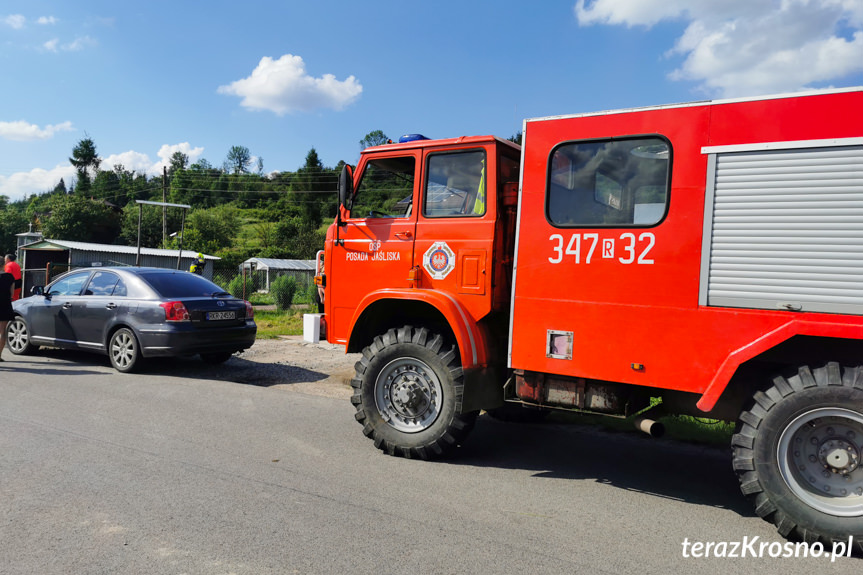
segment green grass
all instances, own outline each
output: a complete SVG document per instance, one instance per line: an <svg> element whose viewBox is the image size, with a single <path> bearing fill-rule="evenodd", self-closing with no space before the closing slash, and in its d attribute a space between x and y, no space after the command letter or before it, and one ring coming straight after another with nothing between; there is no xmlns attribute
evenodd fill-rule
<svg viewBox="0 0 863 575"><path fill-rule="evenodd" d="M271 305L275 304L275 299L271 294L267 293L259 293L257 292L250 295L248 299L253 305Z"/></svg>
<svg viewBox="0 0 863 575"><path fill-rule="evenodd" d="M278 311L256 310L254 318L257 325L257 338L262 339L273 339L285 335L302 335L303 331L303 314L308 311L304 309L292 309L285 312Z"/></svg>
<svg viewBox="0 0 863 575"><path fill-rule="evenodd" d="M664 438L723 447L728 447L735 427L735 423L681 415L672 415L657 418L665 427L665 433ZM636 416L625 418L613 417L577 412L553 411L548 421L575 424L597 426L610 431L620 432L643 433L635 429L633 422Z"/></svg>

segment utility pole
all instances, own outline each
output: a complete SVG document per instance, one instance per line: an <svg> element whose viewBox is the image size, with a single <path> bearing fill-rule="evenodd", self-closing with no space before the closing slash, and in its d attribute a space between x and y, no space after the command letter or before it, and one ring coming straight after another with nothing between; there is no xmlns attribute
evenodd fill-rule
<svg viewBox="0 0 863 575"><path fill-rule="evenodd" d="M167 167L163 165L162 186L162 203L165 204L167 199ZM163 246L167 245L166 244L167 238L167 206L163 205L162 207L163 215L162 221L163 235Z"/></svg>

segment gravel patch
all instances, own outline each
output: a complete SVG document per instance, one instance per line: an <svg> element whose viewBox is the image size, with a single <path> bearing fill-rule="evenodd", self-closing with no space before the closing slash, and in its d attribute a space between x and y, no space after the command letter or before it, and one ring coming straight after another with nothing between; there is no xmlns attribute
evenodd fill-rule
<svg viewBox="0 0 863 575"><path fill-rule="evenodd" d="M362 354L346 354L344 346L331 344L324 341L315 344L303 341L302 336L284 336L277 339L259 339L246 351L236 354L221 365L206 365L198 357L162 358L148 360L142 368L142 372L153 375L180 375L191 378L213 379L263 387L278 387L286 390L329 397L349 399L352 394L350 381L354 374L354 365ZM58 351L57 355L61 357L67 353ZM93 356L95 361L100 361L99 356ZM107 363L106 357L102 363Z"/></svg>

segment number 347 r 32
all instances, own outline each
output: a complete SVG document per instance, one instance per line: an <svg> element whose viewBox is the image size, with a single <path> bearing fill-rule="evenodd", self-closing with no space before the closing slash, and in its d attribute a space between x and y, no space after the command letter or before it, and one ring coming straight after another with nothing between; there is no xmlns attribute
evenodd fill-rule
<svg viewBox="0 0 863 575"><path fill-rule="evenodd" d="M548 257L548 261L553 264L562 263L567 256L572 256L574 264L590 264L595 258L602 259L616 259L623 264L653 264L654 260L648 256L655 244L655 235L650 232L641 233L637 237L635 233L626 232L617 237L600 238L598 233L572 234L567 241L562 234L553 234L548 238L552 243L553 256Z"/></svg>

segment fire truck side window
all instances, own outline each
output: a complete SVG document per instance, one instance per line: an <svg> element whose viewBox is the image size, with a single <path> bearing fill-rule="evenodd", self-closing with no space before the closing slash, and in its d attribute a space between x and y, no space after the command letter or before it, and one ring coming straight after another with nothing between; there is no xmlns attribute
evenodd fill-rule
<svg viewBox="0 0 863 575"><path fill-rule="evenodd" d="M670 181L671 147L667 140L659 137L636 138L566 143L558 146L553 152L550 160L547 191L547 217L553 225L564 227L636 226L650 226L658 224L665 217Z"/></svg>
<svg viewBox="0 0 863 575"><path fill-rule="evenodd" d="M355 193L349 217L356 219L371 218L387 218L408 217L411 212L416 158L410 157L393 157L373 159L366 164L363 175Z"/></svg>
<svg viewBox="0 0 863 575"><path fill-rule="evenodd" d="M428 160L428 177L426 185L423 212L424 217L448 217L483 216L486 210L486 165L485 152L481 150L474 150L464 152L448 153L431 155Z"/></svg>

